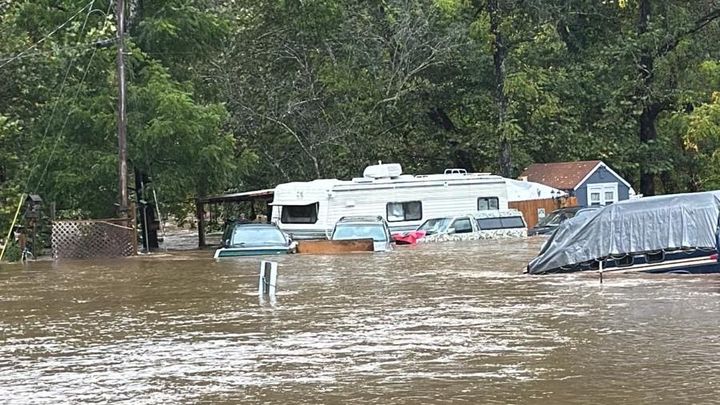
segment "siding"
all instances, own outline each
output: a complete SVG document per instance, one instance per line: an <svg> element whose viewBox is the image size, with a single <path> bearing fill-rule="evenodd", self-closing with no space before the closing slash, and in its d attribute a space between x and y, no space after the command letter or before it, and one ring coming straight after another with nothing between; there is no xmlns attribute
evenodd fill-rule
<svg viewBox="0 0 720 405"><path fill-rule="evenodd" d="M604 167L600 167L575 191L575 195L577 198L578 205L583 206L588 206L587 195L587 184L608 183L616 182L618 185L618 198L620 201L629 199L629 188L617 177L612 174Z"/></svg>

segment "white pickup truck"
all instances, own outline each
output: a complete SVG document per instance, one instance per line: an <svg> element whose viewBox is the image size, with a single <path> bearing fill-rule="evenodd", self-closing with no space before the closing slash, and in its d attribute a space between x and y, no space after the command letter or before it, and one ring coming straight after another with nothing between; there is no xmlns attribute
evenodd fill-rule
<svg viewBox="0 0 720 405"><path fill-rule="evenodd" d="M480 211L464 215L428 219L416 230L426 233L417 242L431 242L486 239L499 238L519 238L527 236L527 225L520 211L512 210L490 210Z"/></svg>

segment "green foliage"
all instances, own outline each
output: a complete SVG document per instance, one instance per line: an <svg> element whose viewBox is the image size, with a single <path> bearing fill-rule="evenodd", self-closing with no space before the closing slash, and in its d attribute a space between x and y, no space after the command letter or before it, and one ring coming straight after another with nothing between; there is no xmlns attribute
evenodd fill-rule
<svg viewBox="0 0 720 405"><path fill-rule="evenodd" d="M640 1L602 2L591 0L531 0L521 3L498 0L499 32L505 41L504 78L505 116L499 109L493 54L497 39L491 31L487 2L470 0L270 1L167 0L159 2L135 1L128 11L128 133L130 168L148 174L162 206L180 216L192 209L191 200L196 195L270 187L280 182L327 177L351 177L376 160L401 162L408 172L433 172L450 166L497 173L500 137L511 141L514 174L533 162L602 159L638 186L641 172L656 174L661 192L720 187L718 100L714 94L720 91L720 30L714 18L698 29L695 24L713 11L710 6L679 1L653 2L648 26L638 29ZM92 44L115 36L113 14L105 15L110 1L96 0L93 13L77 12L89 3L83 0L19 0L6 7L0 17L0 226L5 227L20 192L39 192L65 215L112 216L117 194L117 169L115 48L94 48ZM640 141L640 116L650 108L657 110L652 122L658 132L652 140ZM653 61L649 75L638 68L647 57Z"/></svg>
<svg viewBox="0 0 720 405"><path fill-rule="evenodd" d="M4 252L3 261L9 262L11 263L21 261L22 253L17 243L15 242L10 242L6 247Z"/></svg>

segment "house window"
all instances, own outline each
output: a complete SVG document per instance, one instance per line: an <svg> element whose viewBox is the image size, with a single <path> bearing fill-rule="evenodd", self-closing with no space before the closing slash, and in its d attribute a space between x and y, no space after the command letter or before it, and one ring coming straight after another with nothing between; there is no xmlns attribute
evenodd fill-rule
<svg viewBox="0 0 720 405"><path fill-rule="evenodd" d="M615 194L612 192L605 191L605 198L606 204L612 204L615 200Z"/></svg>
<svg viewBox="0 0 720 405"><path fill-rule="evenodd" d="M478 211L487 210L499 210L499 199L496 197L481 197L477 199L478 203Z"/></svg>
<svg viewBox="0 0 720 405"><path fill-rule="evenodd" d="M598 183L596 184L591 184L587 185L587 204L590 206L602 206L611 204L618 201L618 183Z"/></svg>
<svg viewBox="0 0 720 405"><path fill-rule="evenodd" d="M313 224L317 222L318 202L307 205L288 205L282 206L281 217L281 223L291 224L295 223L300 224Z"/></svg>
<svg viewBox="0 0 720 405"><path fill-rule="evenodd" d="M388 222L411 221L422 219L422 205L420 201L411 201L409 202L395 202L387 203L386 209Z"/></svg>

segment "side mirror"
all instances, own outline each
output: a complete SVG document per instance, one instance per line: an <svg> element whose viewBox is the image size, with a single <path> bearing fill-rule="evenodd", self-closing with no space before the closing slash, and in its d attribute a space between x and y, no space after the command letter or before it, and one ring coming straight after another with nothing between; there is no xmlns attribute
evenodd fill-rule
<svg viewBox="0 0 720 405"><path fill-rule="evenodd" d="M223 241L223 247L225 248L229 248L230 246L230 239L227 239Z"/></svg>

